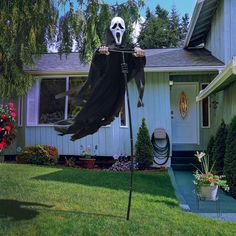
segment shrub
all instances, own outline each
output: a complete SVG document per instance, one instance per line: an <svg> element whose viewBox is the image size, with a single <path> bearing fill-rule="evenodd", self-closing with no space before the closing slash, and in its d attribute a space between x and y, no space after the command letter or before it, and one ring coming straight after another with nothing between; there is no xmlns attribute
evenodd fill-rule
<svg viewBox="0 0 236 236"><path fill-rule="evenodd" d="M31 146L25 147L21 153L17 155L17 162L23 164L28 164L47 165L54 165L57 163L58 157L58 151L56 147L54 147L46 145L38 145L34 146Z"/></svg>
<svg viewBox="0 0 236 236"><path fill-rule="evenodd" d="M8 103L6 106L0 105L0 152L4 150L7 146L11 145L13 141L16 137L16 110L14 107L13 103Z"/></svg>
<svg viewBox="0 0 236 236"><path fill-rule="evenodd" d="M153 161L153 148L151 143L150 138L149 132L145 122L145 119L142 119L142 123L141 126L138 131L137 137L137 141L135 145L136 153L136 160L138 164L138 168L140 169L144 169L149 167L152 165Z"/></svg>
<svg viewBox="0 0 236 236"><path fill-rule="evenodd" d="M234 117L230 124L228 128L228 132L226 142L226 149L224 161L224 173L228 182L232 196L236 197L236 153L236 117Z"/></svg>
<svg viewBox="0 0 236 236"><path fill-rule="evenodd" d="M223 120L222 121L216 133L215 139L212 151L213 157L214 169L214 170L217 174L221 174L223 173L224 163L225 149L226 143L227 129L226 125Z"/></svg>
<svg viewBox="0 0 236 236"><path fill-rule="evenodd" d="M213 137L212 135L208 143L206 152L209 158L209 163L211 167L213 164L213 148L215 141L214 135Z"/></svg>

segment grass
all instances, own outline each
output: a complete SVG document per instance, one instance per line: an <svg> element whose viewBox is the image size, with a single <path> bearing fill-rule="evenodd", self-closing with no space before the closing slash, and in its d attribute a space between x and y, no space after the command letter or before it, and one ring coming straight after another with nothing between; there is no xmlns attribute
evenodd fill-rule
<svg viewBox="0 0 236 236"><path fill-rule="evenodd" d="M165 172L136 172L134 176L134 191L132 204L131 217L131 221L126 221L126 215L128 195L128 173L114 173L103 171L97 171L74 169L69 169L21 165L13 164L0 164L0 235L25 235L45 235L45 236L56 235L147 235L236 235L236 224L201 217L197 215L183 212L179 207L167 173Z"/></svg>

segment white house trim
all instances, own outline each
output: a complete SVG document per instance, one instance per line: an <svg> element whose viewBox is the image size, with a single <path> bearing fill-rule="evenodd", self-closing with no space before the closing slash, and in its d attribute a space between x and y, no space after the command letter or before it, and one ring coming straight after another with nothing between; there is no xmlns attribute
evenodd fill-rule
<svg viewBox="0 0 236 236"><path fill-rule="evenodd" d="M184 71L182 72L201 71L220 71L224 69L226 67L224 66L190 66L188 67L148 67L144 68L144 71L147 72L180 72Z"/></svg>
<svg viewBox="0 0 236 236"><path fill-rule="evenodd" d="M188 32L187 33L184 44L184 48L187 48L189 44L190 40L192 36L193 31L195 27L197 21L203 5L205 0L198 0L195 6L192 17Z"/></svg>
<svg viewBox="0 0 236 236"><path fill-rule="evenodd" d="M216 77L205 89L200 91L199 95L196 97L196 101L198 102L202 100L211 94L222 85L226 82L231 75L236 75L236 56L235 56L222 72L219 73Z"/></svg>

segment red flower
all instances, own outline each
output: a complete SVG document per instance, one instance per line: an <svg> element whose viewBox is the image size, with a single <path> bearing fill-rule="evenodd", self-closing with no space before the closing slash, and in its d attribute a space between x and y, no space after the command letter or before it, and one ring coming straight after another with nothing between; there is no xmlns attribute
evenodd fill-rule
<svg viewBox="0 0 236 236"><path fill-rule="evenodd" d="M1 117L2 120L6 120L7 118L8 117L4 114L2 114Z"/></svg>
<svg viewBox="0 0 236 236"><path fill-rule="evenodd" d="M14 119L16 118L16 113L14 112L10 112L10 116Z"/></svg>
<svg viewBox="0 0 236 236"><path fill-rule="evenodd" d="M13 109L14 108L14 104L11 102L9 103L7 104L9 105L7 105L9 109Z"/></svg>
<svg viewBox="0 0 236 236"><path fill-rule="evenodd" d="M0 132L4 129L0 127Z"/></svg>
<svg viewBox="0 0 236 236"><path fill-rule="evenodd" d="M8 126L5 126L5 130L8 132L12 129L10 125L6 125Z"/></svg>

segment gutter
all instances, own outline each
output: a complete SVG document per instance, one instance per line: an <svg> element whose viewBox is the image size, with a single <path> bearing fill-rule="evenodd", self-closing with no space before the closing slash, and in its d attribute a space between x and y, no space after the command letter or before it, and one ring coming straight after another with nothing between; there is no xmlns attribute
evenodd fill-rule
<svg viewBox="0 0 236 236"><path fill-rule="evenodd" d="M197 0L197 2L195 6L194 11L192 16L191 21L188 32L187 33L184 43L184 47L185 49L188 48L190 40L192 36L194 30L201 11L203 5L205 1L206 0Z"/></svg>
<svg viewBox="0 0 236 236"><path fill-rule="evenodd" d="M182 66L183 67L145 67L144 70L146 72L189 72L204 71L208 72L219 71L223 70L225 67L226 66L190 66L186 67ZM33 71L27 70L29 71L24 71L34 76L56 76L56 75L60 76L64 76L73 75L71 76L80 75L88 75L89 71L88 70L78 71Z"/></svg>
<svg viewBox="0 0 236 236"><path fill-rule="evenodd" d="M196 97L196 101L198 102L202 100L207 97L221 85L232 75L236 75L236 56L233 57L233 58L223 71L218 74L215 78L205 89L200 91L199 95Z"/></svg>
<svg viewBox="0 0 236 236"><path fill-rule="evenodd" d="M145 67L144 70L146 72L184 72L207 71L211 72L212 71L220 71L224 69L226 67L224 66L191 66L187 67Z"/></svg>

